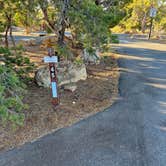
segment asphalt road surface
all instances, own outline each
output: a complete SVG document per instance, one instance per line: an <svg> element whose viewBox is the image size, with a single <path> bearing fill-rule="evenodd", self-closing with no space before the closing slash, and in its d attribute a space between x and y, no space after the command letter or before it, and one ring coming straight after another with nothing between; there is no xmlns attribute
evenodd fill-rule
<svg viewBox="0 0 166 166"><path fill-rule="evenodd" d="M32 143L28 143L22 147L6 152L0 153L0 166L166 166L166 45L144 41L132 40L121 34L120 38L121 44L113 46L121 53L119 62L121 74L120 81L120 93L119 98L115 104L110 108L96 115L82 121L70 127L59 130Z"/></svg>

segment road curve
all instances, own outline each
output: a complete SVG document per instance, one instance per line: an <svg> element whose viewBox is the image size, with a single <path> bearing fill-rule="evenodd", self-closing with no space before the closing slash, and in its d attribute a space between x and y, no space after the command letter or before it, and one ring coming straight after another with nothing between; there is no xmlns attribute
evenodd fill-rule
<svg viewBox="0 0 166 166"><path fill-rule="evenodd" d="M166 164L166 45L144 41L131 40L122 34L120 37L121 44L115 46L117 50L121 53L119 62L121 74L120 81L120 97L112 107L102 112L88 118L70 127L59 130L36 141L25 145L7 152L0 153L0 166L165 166Z"/></svg>

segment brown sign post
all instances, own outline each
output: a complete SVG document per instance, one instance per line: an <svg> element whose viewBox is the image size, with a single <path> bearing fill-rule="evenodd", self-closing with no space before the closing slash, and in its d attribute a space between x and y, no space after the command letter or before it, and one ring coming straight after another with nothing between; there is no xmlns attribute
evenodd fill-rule
<svg viewBox="0 0 166 166"><path fill-rule="evenodd" d="M153 6L152 4L150 11L150 19L151 17L150 26L150 33L149 31L148 39L152 38L151 37L153 24L153 21L156 16L157 12L157 9L153 7Z"/></svg>
<svg viewBox="0 0 166 166"><path fill-rule="evenodd" d="M52 96L52 103L55 107L56 106L59 104L58 89L57 85L58 81L57 76L56 63L58 63L58 58L57 53L55 53L53 48L49 47L48 50L48 56L44 57L44 61L45 63L49 63L50 78L51 82Z"/></svg>

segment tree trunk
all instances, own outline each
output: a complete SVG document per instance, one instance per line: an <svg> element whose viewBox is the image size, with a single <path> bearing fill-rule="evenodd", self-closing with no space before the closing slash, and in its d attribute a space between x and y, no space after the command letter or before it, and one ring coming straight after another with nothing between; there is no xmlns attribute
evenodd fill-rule
<svg viewBox="0 0 166 166"><path fill-rule="evenodd" d="M43 13L45 21L46 21L48 26L52 32L55 32L53 33L57 34L57 30L54 24L53 25L49 19L47 11L47 8L45 8L41 6L41 9Z"/></svg>
<svg viewBox="0 0 166 166"><path fill-rule="evenodd" d="M66 26L64 22L61 22L61 26L62 26L60 30L59 30L58 43L58 44L62 46L64 43L64 39Z"/></svg>
<svg viewBox="0 0 166 166"><path fill-rule="evenodd" d="M8 49L9 45L8 36L8 31L10 35L10 37L11 39L14 47L15 47L15 43L14 39L12 35L12 16L10 13L9 16L6 12L6 19L7 23L5 35L5 45Z"/></svg>
<svg viewBox="0 0 166 166"><path fill-rule="evenodd" d="M58 37L58 43L61 47L64 43L64 41L65 31L68 25L67 17L67 13L69 5L69 0L63 0L63 5L61 13L60 26L60 28L58 32L59 32Z"/></svg>
<svg viewBox="0 0 166 166"><path fill-rule="evenodd" d="M145 12L143 19L142 18L141 29L142 33L145 33L146 27L146 14Z"/></svg>
<svg viewBox="0 0 166 166"><path fill-rule="evenodd" d="M14 48L16 48L15 40L14 39L12 33L12 27L10 22L10 37Z"/></svg>
<svg viewBox="0 0 166 166"><path fill-rule="evenodd" d="M100 5L101 1L100 3L100 0L95 0L95 3L97 6Z"/></svg>
<svg viewBox="0 0 166 166"><path fill-rule="evenodd" d="M31 30L29 26L26 26L25 31L26 29L26 33L27 35L30 34Z"/></svg>
<svg viewBox="0 0 166 166"><path fill-rule="evenodd" d="M9 47L8 37L8 33L10 28L8 24L6 27L5 34L5 47L9 48L7 47Z"/></svg>

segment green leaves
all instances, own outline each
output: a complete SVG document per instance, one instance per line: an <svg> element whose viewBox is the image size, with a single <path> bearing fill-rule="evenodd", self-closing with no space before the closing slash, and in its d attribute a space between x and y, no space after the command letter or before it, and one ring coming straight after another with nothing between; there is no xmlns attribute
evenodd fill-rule
<svg viewBox="0 0 166 166"><path fill-rule="evenodd" d="M24 116L23 109L24 111L27 107L28 106L23 103L23 97L26 92L26 85L22 81L26 79L25 78L28 78L28 74L33 71L34 67L34 65L30 62L29 58L22 56L22 52L20 49L15 52L6 48L0 47L0 54L2 58L5 65L0 65L0 121L4 124L11 122L9 123L15 126L18 125L23 125L24 120ZM23 80L20 80L20 78L24 78Z"/></svg>
<svg viewBox="0 0 166 166"><path fill-rule="evenodd" d="M62 47L61 47L57 45L56 44L55 48L58 53L58 55L61 55L63 59L64 58L65 60L69 60L67 59L72 58L73 54L72 56L72 53L67 45L65 45Z"/></svg>
<svg viewBox="0 0 166 166"><path fill-rule="evenodd" d="M24 115L22 112L22 110L26 108L26 105L23 104L22 99L22 98L25 93L25 89L24 91L25 86L19 79L15 72L5 66L0 66L0 119L3 124L10 122L13 124L19 125L23 124L24 119Z"/></svg>
<svg viewBox="0 0 166 166"><path fill-rule="evenodd" d="M10 69L12 69L17 73L19 77L27 79L29 75L29 73L31 73L34 69L34 64L30 62L29 58L28 57L24 57L22 54L22 50L18 49L16 52L8 49L9 48L0 47L0 51L1 57L3 57L5 65Z"/></svg>
<svg viewBox="0 0 166 166"><path fill-rule="evenodd" d="M120 23L118 27L114 28L115 29L113 30L118 32L118 30L122 32L132 32L134 33L142 31L142 33L146 33L148 29L149 32L150 20L150 14L149 16L151 6L153 5L157 10L157 15L154 21L154 30L158 33L166 29L165 26L166 5L165 0L164 1L160 0L134 0L129 3L130 4L125 5L126 16Z"/></svg>
<svg viewBox="0 0 166 166"><path fill-rule="evenodd" d="M102 49L102 45L105 44L109 44L107 43L111 41L111 34L110 30L111 22L111 12L109 11L105 11L103 7L95 4L95 1L90 0L85 0L78 3L74 0L72 0L70 4L70 8L68 16L69 18L70 24L70 28L74 37L74 40L83 43L85 49L86 47L88 51L90 48L94 47Z"/></svg>

